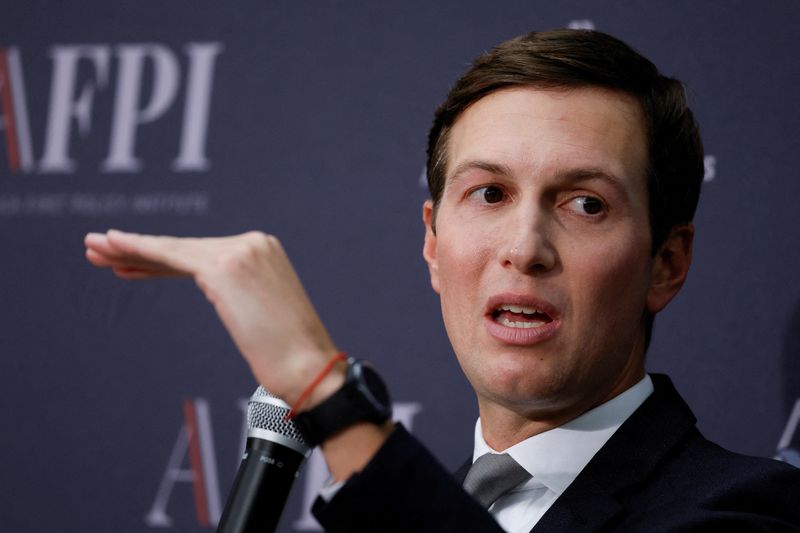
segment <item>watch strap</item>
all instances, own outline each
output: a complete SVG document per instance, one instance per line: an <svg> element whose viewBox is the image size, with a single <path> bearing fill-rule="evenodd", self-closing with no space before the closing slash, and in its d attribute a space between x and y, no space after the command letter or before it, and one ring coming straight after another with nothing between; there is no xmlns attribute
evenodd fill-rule
<svg viewBox="0 0 800 533"><path fill-rule="evenodd" d="M354 424L361 422L367 422L375 424L382 424L391 416L391 405L383 406L377 405L370 400L371 394L366 388L367 384L360 379L356 378L349 367L347 380L341 388L328 398L310 410L297 413L294 420L305 441L311 446L315 446L334 434ZM362 365L357 360L349 365Z"/></svg>

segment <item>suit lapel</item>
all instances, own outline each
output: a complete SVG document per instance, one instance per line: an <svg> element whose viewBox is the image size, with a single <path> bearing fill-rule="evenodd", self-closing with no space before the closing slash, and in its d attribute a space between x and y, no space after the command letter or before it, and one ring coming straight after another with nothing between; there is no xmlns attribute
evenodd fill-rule
<svg viewBox="0 0 800 533"><path fill-rule="evenodd" d="M652 374L654 391L598 452L535 526L531 533L552 532L586 532L597 531L613 520L616 515L625 512L625 500L624 493L645 479L657 468L663 457L693 430L696 420L690 409L679 395L666 375ZM467 460L453 475L461 485L471 465L471 460Z"/></svg>
<svg viewBox="0 0 800 533"><path fill-rule="evenodd" d="M618 502L599 486L588 480L579 483L568 499L564 499L565 492L544 515L533 529L531 533L548 532L565 532L576 533L596 531L613 518L622 508ZM575 482L569 487L575 486Z"/></svg>
<svg viewBox="0 0 800 533"><path fill-rule="evenodd" d="M625 509L624 493L632 489L651 474L668 451L676 446L694 428L695 418L689 408L678 394L668 377L661 375L652 375L655 391L622 425L547 512L532 531L536 533L556 531L580 532L597 531Z"/></svg>

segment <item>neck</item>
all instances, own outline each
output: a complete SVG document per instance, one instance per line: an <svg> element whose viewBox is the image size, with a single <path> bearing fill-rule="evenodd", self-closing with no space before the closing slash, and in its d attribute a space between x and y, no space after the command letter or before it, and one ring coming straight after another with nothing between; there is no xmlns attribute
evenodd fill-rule
<svg viewBox="0 0 800 533"><path fill-rule="evenodd" d="M487 409L480 408L481 428L484 440L493 450L501 452L520 442L538 434L543 433L561 425L569 420L558 421L557 419L544 420L540 419L530 419L518 416L515 412L508 410L487 408Z"/></svg>
<svg viewBox="0 0 800 533"><path fill-rule="evenodd" d="M587 397L583 396L576 401L564 401L559 407L550 402L544 408L540 402L534 407L529 406L507 405L483 398L478 398L482 434L485 441L493 450L503 451L518 443L538 434L551 430L568 422L621 394L643 379L645 374L643 365L636 365L627 369L611 387L599 391L596 395Z"/></svg>

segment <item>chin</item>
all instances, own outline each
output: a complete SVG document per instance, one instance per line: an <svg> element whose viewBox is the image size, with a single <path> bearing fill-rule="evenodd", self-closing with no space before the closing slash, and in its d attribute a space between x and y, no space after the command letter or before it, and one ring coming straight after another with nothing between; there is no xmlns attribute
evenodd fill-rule
<svg viewBox="0 0 800 533"><path fill-rule="evenodd" d="M493 377L489 380L483 380L483 396L497 404L512 407L533 409L554 408L568 404L565 400L565 394L568 384L557 378L543 375L540 368L535 370L528 369L523 372L516 371L512 372L507 369L501 372L493 373Z"/></svg>

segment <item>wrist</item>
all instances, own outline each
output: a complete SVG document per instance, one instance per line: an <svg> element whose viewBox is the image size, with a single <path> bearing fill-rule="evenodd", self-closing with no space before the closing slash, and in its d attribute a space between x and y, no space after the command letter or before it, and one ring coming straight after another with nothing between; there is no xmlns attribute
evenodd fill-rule
<svg viewBox="0 0 800 533"><path fill-rule="evenodd" d="M336 352L324 359L320 357L314 357L314 364L308 365L299 373L299 377L294 381L297 385L292 393L287 394L284 400L292 407L287 416L288 420L294 418L298 413L312 408L337 391L346 382L347 357L344 352Z"/></svg>
<svg viewBox="0 0 800 533"><path fill-rule="evenodd" d="M312 389L303 403L298 409L300 412L309 410L317 406L338 391L344 384L346 380L347 364L346 357L335 361L330 369L316 386ZM324 367L319 370L317 375L324 370Z"/></svg>
<svg viewBox="0 0 800 533"><path fill-rule="evenodd" d="M383 426L391 417L392 406L388 391L382 379L373 367L364 362L350 357L347 361L346 374L343 382L330 380L328 384L341 383L339 387L330 395L327 390L318 394L316 398L318 402L313 408L295 406L288 417L293 418L305 441L312 446L318 445L347 428L365 423L376 426ZM341 356L337 355L323 372L341 360ZM304 402L302 395L297 404ZM320 378L311 385L323 380Z"/></svg>

